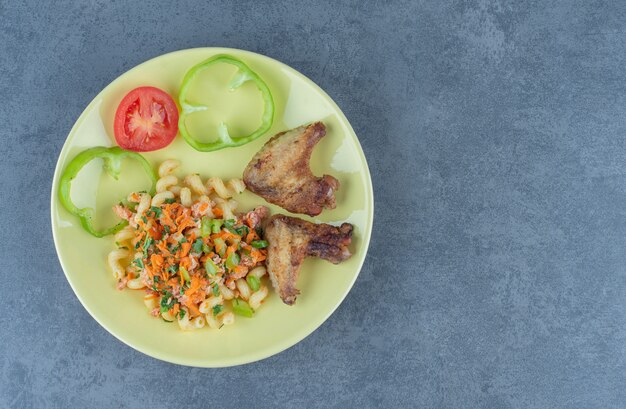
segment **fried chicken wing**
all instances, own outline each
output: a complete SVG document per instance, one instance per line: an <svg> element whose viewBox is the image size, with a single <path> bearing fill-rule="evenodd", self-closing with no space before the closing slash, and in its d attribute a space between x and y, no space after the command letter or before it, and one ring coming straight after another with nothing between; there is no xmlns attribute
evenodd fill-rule
<svg viewBox="0 0 626 409"><path fill-rule="evenodd" d="M269 219L265 229L265 238L269 244L266 264L268 272L274 287L285 304L292 305L300 291L295 287L302 263L307 255L322 258L336 264L348 259L351 255L348 247L351 242L353 226L347 222L338 227L325 224L316 224L297 218L281 215L274 215Z"/></svg>
<svg viewBox="0 0 626 409"><path fill-rule="evenodd" d="M317 177L310 171L309 162L313 148L326 133L325 125L320 121L307 126L303 126L278 134L271 138L253 158L244 171L243 179L248 189L270 202L282 207L290 212L306 214L312 216L319 215L324 208L336 208L334 193L339 187L339 181L333 177L328 175Z"/></svg>

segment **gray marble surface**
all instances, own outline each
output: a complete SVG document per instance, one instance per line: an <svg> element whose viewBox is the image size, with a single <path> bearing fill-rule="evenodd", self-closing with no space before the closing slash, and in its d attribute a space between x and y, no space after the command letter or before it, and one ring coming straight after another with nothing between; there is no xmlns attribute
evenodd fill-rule
<svg viewBox="0 0 626 409"><path fill-rule="evenodd" d="M292 3L269 1L224 4L194 0L179 2L70 1L48 2L1 0L0 5L0 113L2 261L0 295L4 309L0 317L0 408L158 408L162 407L285 408L373 407L530 408L625 408L626 399L626 1L416 1ZM219 370L191 369L157 361L127 347L103 330L84 310L64 278L54 250L49 222L49 196L55 160L70 128L88 102L113 79L138 63L168 51L201 46L225 46L252 50L279 59L310 77L333 97L354 126L369 162L377 201L371 247L359 279L341 307L311 336L283 353L252 365Z"/></svg>

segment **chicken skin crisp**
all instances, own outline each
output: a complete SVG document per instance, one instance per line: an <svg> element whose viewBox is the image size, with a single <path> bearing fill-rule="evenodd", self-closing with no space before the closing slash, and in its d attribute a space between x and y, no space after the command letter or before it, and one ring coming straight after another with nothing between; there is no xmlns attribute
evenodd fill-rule
<svg viewBox="0 0 626 409"><path fill-rule="evenodd" d="M350 223L344 223L339 227L326 224L316 224L301 219L278 214L271 217L265 228L265 238L269 243L266 267L274 287L285 304L293 305L300 292L295 286L305 256L312 256L321 258L337 264L349 258L351 254L348 248L351 242L353 227Z"/></svg>
<svg viewBox="0 0 626 409"><path fill-rule="evenodd" d="M310 171L309 162L313 148L326 133L325 125L320 121L307 126L303 126L278 134L271 138L253 158L244 171L243 179L248 189L270 202L279 206L293 213L299 213L311 216L319 215L324 208L334 209L336 205L334 193L339 187L339 181L334 177L327 175L318 178Z"/></svg>

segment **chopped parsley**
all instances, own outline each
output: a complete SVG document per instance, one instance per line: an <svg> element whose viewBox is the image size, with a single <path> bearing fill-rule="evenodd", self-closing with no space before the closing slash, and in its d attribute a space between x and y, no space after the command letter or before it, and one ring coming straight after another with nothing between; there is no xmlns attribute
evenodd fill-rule
<svg viewBox="0 0 626 409"><path fill-rule="evenodd" d="M142 246L144 253L145 253L153 242L153 241L152 237L148 237L145 241L143 247Z"/></svg>
<svg viewBox="0 0 626 409"><path fill-rule="evenodd" d="M218 304L212 308L213 315L216 316L222 312L224 308L224 306Z"/></svg>
<svg viewBox="0 0 626 409"><path fill-rule="evenodd" d="M248 231L250 231L248 227L244 225L241 226L234 229L234 230L239 236L244 237L250 232Z"/></svg>
<svg viewBox="0 0 626 409"><path fill-rule="evenodd" d="M133 260L133 264L135 264L138 268L143 269L144 269L144 264L142 259L141 258L137 258Z"/></svg>
<svg viewBox="0 0 626 409"><path fill-rule="evenodd" d="M215 297L219 296L220 292L219 287L217 284L214 284L212 290L212 292Z"/></svg>
<svg viewBox="0 0 626 409"><path fill-rule="evenodd" d="M160 301L160 312L163 313L168 311L173 307L176 302L175 298L173 296L169 291L165 291L165 292Z"/></svg>
<svg viewBox="0 0 626 409"><path fill-rule="evenodd" d="M155 217L159 218L162 212L162 209L158 207L154 206L152 206L151 208L150 206L149 212L151 212L153 213Z"/></svg>
<svg viewBox="0 0 626 409"><path fill-rule="evenodd" d="M164 200L164 203L171 204L175 203L177 201L173 198L169 198Z"/></svg>

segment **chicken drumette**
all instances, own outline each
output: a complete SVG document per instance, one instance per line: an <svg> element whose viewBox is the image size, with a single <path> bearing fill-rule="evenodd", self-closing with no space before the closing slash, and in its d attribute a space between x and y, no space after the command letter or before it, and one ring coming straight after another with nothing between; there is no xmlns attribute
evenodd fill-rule
<svg viewBox="0 0 626 409"><path fill-rule="evenodd" d="M353 226L344 222L340 227L324 224L316 224L300 219L278 214L273 216L269 219L265 229L265 237L269 244L266 266L274 287L285 304L292 305L300 291L295 288L302 262L306 256L311 256L323 258L335 264L342 262L351 256L348 246L351 242Z"/></svg>

